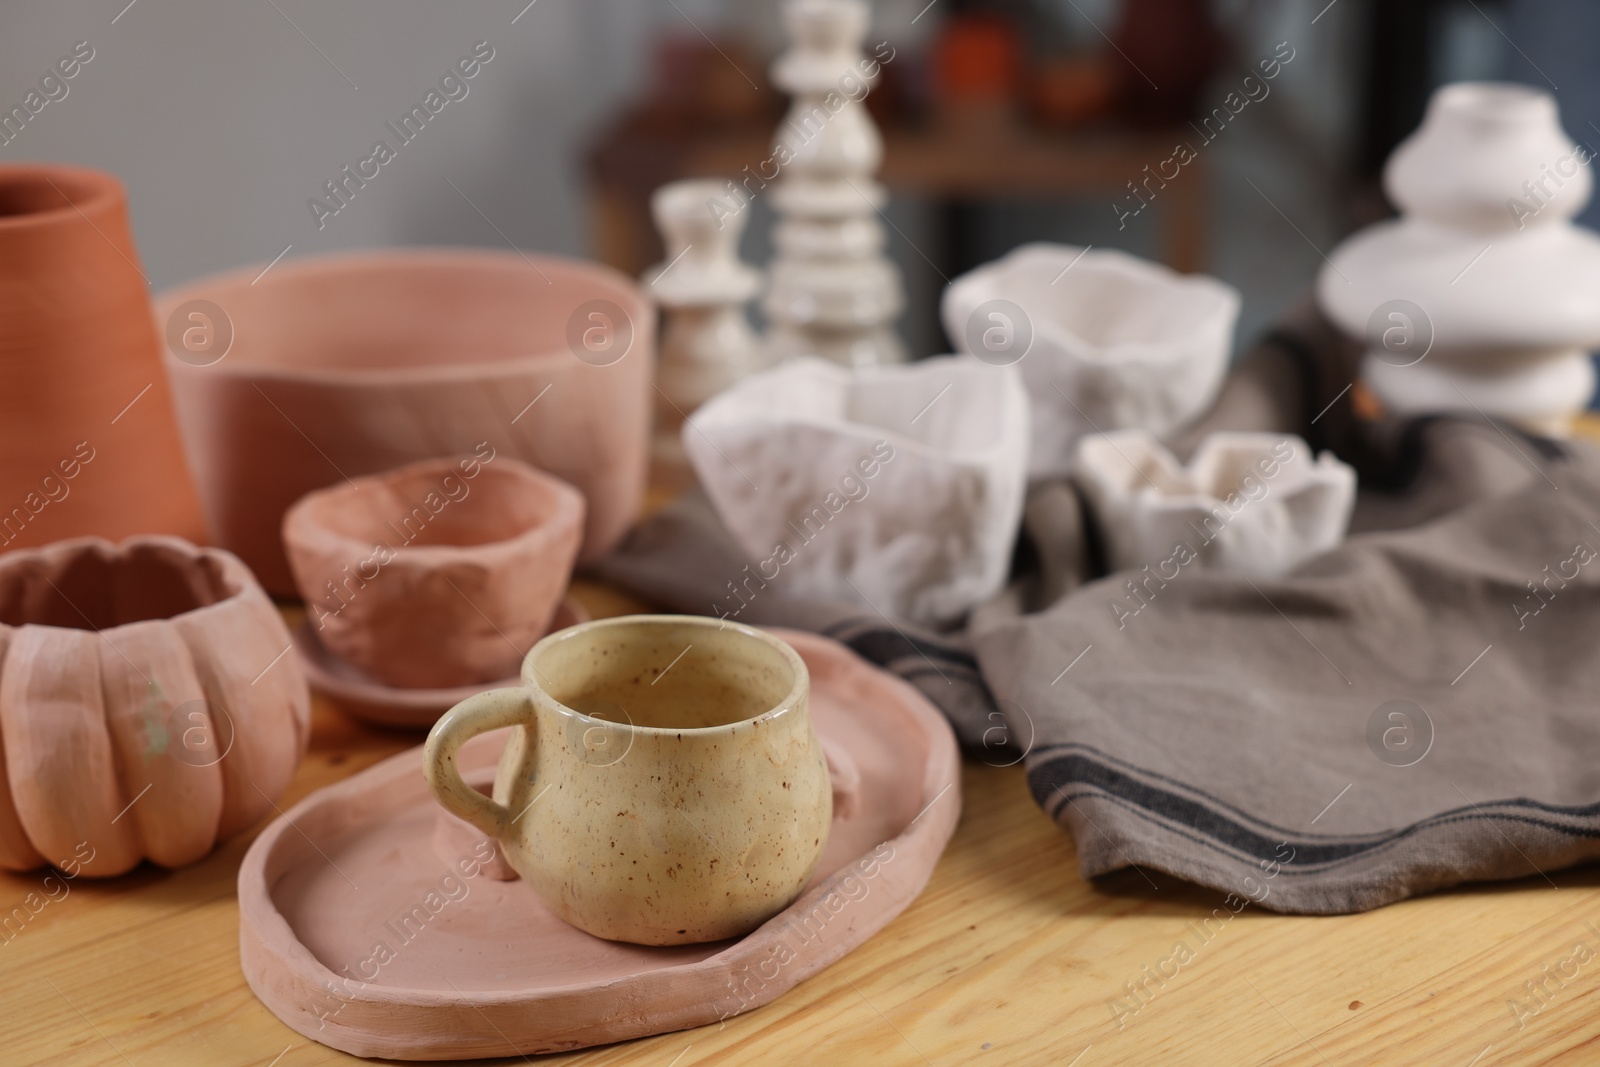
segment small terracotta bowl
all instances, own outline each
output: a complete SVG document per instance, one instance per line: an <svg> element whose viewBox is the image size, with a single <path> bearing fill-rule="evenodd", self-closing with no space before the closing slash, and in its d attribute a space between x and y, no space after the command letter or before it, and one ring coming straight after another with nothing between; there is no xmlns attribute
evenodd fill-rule
<svg viewBox="0 0 1600 1067"><path fill-rule="evenodd" d="M506 456L426 460L307 494L284 515L283 534L296 584L306 601L309 623L330 651L385 684L411 688L438 688L494 681L514 674L525 651L547 631L566 587L581 542L586 508L581 494L567 483Z"/></svg>

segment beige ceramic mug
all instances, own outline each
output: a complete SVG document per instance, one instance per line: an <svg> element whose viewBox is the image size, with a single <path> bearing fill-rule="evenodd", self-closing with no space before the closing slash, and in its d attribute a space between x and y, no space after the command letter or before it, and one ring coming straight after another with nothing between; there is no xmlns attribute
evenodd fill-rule
<svg viewBox="0 0 1600 1067"><path fill-rule="evenodd" d="M439 720L428 737L424 766L428 781L442 806L496 840L509 864L562 920L599 937L650 945L702 942L744 935L797 898L818 862L831 825L832 799L827 764L808 712L808 668L791 646L761 631L720 620L687 616L627 616L578 625L542 639L524 658L521 687L487 691L460 703ZM474 734L515 726L501 758L491 799L464 783L455 764L458 747Z"/></svg>

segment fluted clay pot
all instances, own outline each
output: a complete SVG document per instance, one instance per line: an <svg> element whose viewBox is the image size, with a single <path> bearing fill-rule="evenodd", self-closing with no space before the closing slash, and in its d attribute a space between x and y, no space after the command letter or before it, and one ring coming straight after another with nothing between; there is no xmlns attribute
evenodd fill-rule
<svg viewBox="0 0 1600 1067"><path fill-rule="evenodd" d="M90 533L117 539L136 533L154 532L201 538L203 526L195 492L184 462L146 289L128 221L123 187L111 174L59 165L0 166L0 552Z"/></svg>
<svg viewBox="0 0 1600 1067"><path fill-rule="evenodd" d="M271 593L293 596L295 588L279 532L287 508L310 490L428 458L474 453L481 444L568 481L584 495L588 506L581 561L594 561L610 550L631 526L642 502L647 468L655 314L632 281L606 267L554 257L468 250L413 249L290 260L203 279L162 295L157 306L163 320L202 299L231 340L225 353L167 354L179 419L213 538L245 561Z"/></svg>
<svg viewBox="0 0 1600 1067"><path fill-rule="evenodd" d="M499 681L515 675L524 653L547 631L566 588L582 535L585 501L573 487L507 456L486 455L425 461L308 494L284 516L284 538L294 574L319 640L341 659L391 686L432 689Z"/></svg>
<svg viewBox="0 0 1600 1067"><path fill-rule="evenodd" d="M77 539L0 556L0 866L19 871L69 861L91 877L121 874L145 859L173 868L200 859L221 839L257 823L289 784L309 739L310 694L279 613L237 557L166 536L142 536L115 545L98 538Z"/></svg>

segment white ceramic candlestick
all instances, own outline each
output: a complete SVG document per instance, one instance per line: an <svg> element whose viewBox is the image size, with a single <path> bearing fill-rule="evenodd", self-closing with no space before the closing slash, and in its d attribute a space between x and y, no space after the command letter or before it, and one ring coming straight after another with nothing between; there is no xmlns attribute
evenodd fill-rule
<svg viewBox="0 0 1600 1067"><path fill-rule="evenodd" d="M666 260L644 273L647 289L664 311L656 378L655 417L652 456L658 483L684 483L691 475L679 434L685 418L709 398L765 364L764 348L746 318L744 305L760 289L761 273L738 260L738 242L747 221L745 213L727 211L724 182L692 179L665 184L652 196L652 211L667 254Z"/></svg>
<svg viewBox="0 0 1600 1067"><path fill-rule="evenodd" d="M780 173L771 198L780 220L773 234L778 253L770 268L771 282L763 306L770 322L768 344L774 359L814 354L855 368L904 361L907 354L890 326L904 304L899 272L883 254L886 233L875 214L887 195L873 177L882 159L882 141L862 102L879 69L877 64L860 50L868 27L869 11L864 0L789 0L782 13L793 47L773 65L773 82L795 95L791 110L775 137L772 163Z"/></svg>
<svg viewBox="0 0 1600 1067"><path fill-rule="evenodd" d="M1386 405L1400 414L1453 410L1512 418L1542 432L1564 434L1572 415L1586 406L1596 380L1587 352L1600 346L1600 237L1569 222L1590 198L1589 152L1573 143L1560 127L1554 98L1542 91L1515 85L1461 82L1436 91L1421 127L1392 154L1384 173L1385 189L1403 217L1366 228L1335 250L1317 282L1318 302L1343 330L1368 341L1363 375Z"/></svg>

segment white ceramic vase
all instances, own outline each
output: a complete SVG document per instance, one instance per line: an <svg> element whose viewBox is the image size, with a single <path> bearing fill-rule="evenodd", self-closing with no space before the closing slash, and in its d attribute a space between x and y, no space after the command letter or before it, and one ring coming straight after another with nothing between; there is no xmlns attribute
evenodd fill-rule
<svg viewBox="0 0 1600 1067"><path fill-rule="evenodd" d="M1510 418L1543 432L1561 434L1594 391L1595 375L1586 352L1600 346L1600 237L1569 222L1591 197L1590 152L1574 143L1560 127L1555 100L1545 92L1514 84L1456 83L1436 91L1421 127L1397 148L1384 170L1385 189L1403 216L1366 228L1335 249L1317 281L1318 302L1343 331L1368 343L1362 374L1386 406L1400 414L1451 410Z"/></svg>
<svg viewBox="0 0 1600 1067"><path fill-rule="evenodd" d="M1346 532L1354 502L1356 472L1327 451L1314 458L1304 439L1268 433L1215 433L1205 436L1190 463L1183 467L1149 432L1121 431L1082 439L1072 476L1087 499L1113 571L1149 568L1163 581L1190 565L1254 576L1272 576L1288 572L1304 560L1337 546Z"/></svg>
<svg viewBox="0 0 1600 1067"><path fill-rule="evenodd" d="M1165 437L1203 412L1214 399L1227 366L1239 304L1238 292L1220 281L1201 275L1183 275L1121 252L1035 242L956 279L945 291L941 311L946 330L955 348L993 364L1016 363L1027 386L1033 412L1030 471L1034 476L1058 476L1071 470L1075 442L1087 433L1135 428Z"/></svg>
<svg viewBox="0 0 1600 1067"><path fill-rule="evenodd" d="M992 367L967 357L941 357L907 365L854 371L817 358L800 358L744 379L700 408L684 426L683 442L698 477L726 526L755 564L729 577L726 613L735 614L773 582L788 595L845 601L888 616L931 626L953 624L974 605L999 591L1007 576L1026 486L1028 407L1019 377L1013 368Z"/></svg>

